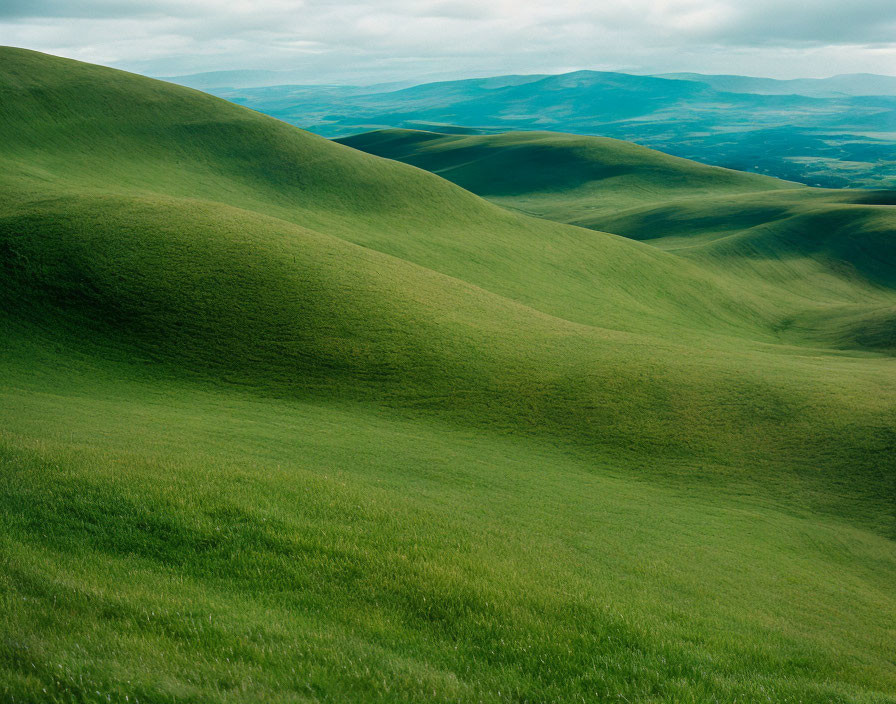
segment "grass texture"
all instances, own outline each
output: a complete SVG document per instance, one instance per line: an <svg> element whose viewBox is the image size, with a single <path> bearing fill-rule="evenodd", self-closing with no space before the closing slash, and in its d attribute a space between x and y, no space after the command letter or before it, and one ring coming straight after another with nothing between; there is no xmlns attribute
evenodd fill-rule
<svg viewBox="0 0 896 704"><path fill-rule="evenodd" d="M846 196L691 164L616 142L597 143L580 179L545 155L516 163L512 146L501 184L484 165L452 179L340 145L195 91L108 69L16 49L1 49L0 74L0 698L9 702L203 701L414 702L896 702L896 537L893 453L896 448L896 378L892 358L893 252L891 205L845 201ZM565 137L534 135L551 149Z"/></svg>

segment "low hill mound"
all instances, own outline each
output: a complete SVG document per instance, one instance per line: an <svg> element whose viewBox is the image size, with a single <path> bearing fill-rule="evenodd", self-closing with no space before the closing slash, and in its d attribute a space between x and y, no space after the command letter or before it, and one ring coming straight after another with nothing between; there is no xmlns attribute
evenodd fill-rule
<svg viewBox="0 0 896 704"><path fill-rule="evenodd" d="M896 294L896 210L891 206L892 192L811 189L763 176L710 167L617 140L550 133L513 133L484 136L456 136L406 130L382 130L338 140L355 148L430 170L508 208L552 220L608 232L649 243L730 279L742 279L741 295L763 290L785 309L798 299L807 302L803 310L792 309L778 320L778 330L787 330L788 339L836 342L837 346L892 350L892 334L865 334L867 317L878 319L880 310L890 310ZM825 311L829 312L831 326L844 334L831 336ZM852 314L857 317L848 324L843 317Z"/></svg>

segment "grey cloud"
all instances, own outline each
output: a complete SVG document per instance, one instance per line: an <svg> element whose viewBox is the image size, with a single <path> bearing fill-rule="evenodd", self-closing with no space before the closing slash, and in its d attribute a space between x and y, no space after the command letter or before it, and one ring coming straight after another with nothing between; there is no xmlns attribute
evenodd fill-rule
<svg viewBox="0 0 896 704"><path fill-rule="evenodd" d="M185 10L190 7L190 3L161 2L136 2L124 0L88 0L84 1L58 0L4 0L0 5L0 20L24 20L44 18L56 18L60 19L81 18L99 19L124 18L147 16L170 16L174 14L184 14Z"/></svg>
<svg viewBox="0 0 896 704"><path fill-rule="evenodd" d="M544 72L580 68L615 68L646 71L687 70L771 74L782 77L856 71L896 72L896 3L892 0L813 0L798 4L785 0L611 0L598 3L569 0L237 0L233 2L148 0L0 0L0 41L158 75L234 69L288 69L307 73L307 81L400 80L439 73L453 77L511 72Z"/></svg>
<svg viewBox="0 0 896 704"><path fill-rule="evenodd" d="M777 42L796 41L830 44L894 42L896 38L896 4L893 0L862 0L855 2L846 2L842 0L816 0L806 3L795 3L767 0L755 0L749 3L738 3L738 10L731 21L717 33L717 38L744 44L764 44Z"/></svg>

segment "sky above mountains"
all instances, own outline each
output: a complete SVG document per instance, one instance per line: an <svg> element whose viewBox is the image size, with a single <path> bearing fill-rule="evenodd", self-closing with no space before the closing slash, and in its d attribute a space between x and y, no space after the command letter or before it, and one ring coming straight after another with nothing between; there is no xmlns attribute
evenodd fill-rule
<svg viewBox="0 0 896 704"><path fill-rule="evenodd" d="M550 0L369 0L362 2L331 0L193 0L187 3L171 0L3 0L0 4L0 42L154 75L177 75L205 71L239 69L290 70L303 82L363 83L517 73L554 73L586 68L649 73L671 71L762 75L780 78L817 77L856 72L896 74L896 4L891 0L804 0L800 3L777 0Z"/></svg>

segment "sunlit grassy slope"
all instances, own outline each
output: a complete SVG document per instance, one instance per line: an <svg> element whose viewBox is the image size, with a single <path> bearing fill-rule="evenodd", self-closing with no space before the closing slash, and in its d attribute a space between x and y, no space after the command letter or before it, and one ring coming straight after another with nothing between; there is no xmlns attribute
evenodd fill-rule
<svg viewBox="0 0 896 704"><path fill-rule="evenodd" d="M512 133L488 136L457 136L410 130L382 130L338 140L356 148L432 171L506 207L556 221L610 232L647 242L740 283L738 290L745 300L750 293L773 297L780 314L774 325L783 339L805 339L841 347L861 347L893 351L896 347L896 211L893 192L812 189L762 176L706 166L617 140L555 133Z"/></svg>
<svg viewBox="0 0 896 704"><path fill-rule="evenodd" d="M886 266L845 276L826 269L802 279L742 275L749 253L693 257L632 239L511 212L424 171L359 152L197 92L123 73L15 49L0 50L0 522L0 695L7 701L708 701L879 702L896 700L893 475L896 381L892 358L854 332L817 333L832 321L827 307L847 301L865 316L893 302ZM711 175L698 186L707 198L778 189L779 183L735 174L715 193ZM786 322L816 308L822 316L802 331Z"/></svg>

